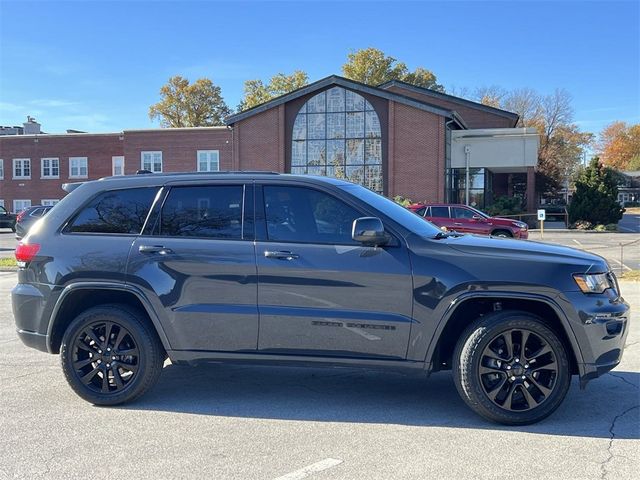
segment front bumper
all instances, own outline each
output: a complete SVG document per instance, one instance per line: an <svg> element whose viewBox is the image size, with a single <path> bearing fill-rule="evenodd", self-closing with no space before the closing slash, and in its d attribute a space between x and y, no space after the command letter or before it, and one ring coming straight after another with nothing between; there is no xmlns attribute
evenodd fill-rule
<svg viewBox="0 0 640 480"><path fill-rule="evenodd" d="M582 361L578 360L580 373L581 388L590 380L599 377L617 366L621 360L629 327L630 309L628 304L611 289L601 294L588 295L581 292L564 292L568 303L566 311L571 311L570 325L576 338L581 355Z"/></svg>

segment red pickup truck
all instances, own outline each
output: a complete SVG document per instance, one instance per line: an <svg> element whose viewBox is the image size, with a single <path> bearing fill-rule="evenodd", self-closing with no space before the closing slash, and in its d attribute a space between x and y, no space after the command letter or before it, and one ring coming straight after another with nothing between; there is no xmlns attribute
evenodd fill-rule
<svg viewBox="0 0 640 480"><path fill-rule="evenodd" d="M444 227L448 230L454 230L463 233L467 233L524 239L528 239L528 225L524 222L503 218L491 217L484 213L469 206L458 204L413 204L406 207L410 210L441 228Z"/></svg>

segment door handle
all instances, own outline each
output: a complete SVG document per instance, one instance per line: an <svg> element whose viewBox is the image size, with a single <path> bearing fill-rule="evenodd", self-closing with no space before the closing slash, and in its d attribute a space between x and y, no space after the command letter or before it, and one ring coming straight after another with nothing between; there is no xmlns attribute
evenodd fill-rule
<svg viewBox="0 0 640 480"><path fill-rule="evenodd" d="M463 223L455 222L454 221L454 225L459 226L463 225L461 224Z"/></svg>
<svg viewBox="0 0 640 480"><path fill-rule="evenodd" d="M174 253L172 249L164 247L165 246L151 245L140 245L139 248L139 252L142 253L157 253L163 255Z"/></svg>
<svg viewBox="0 0 640 480"><path fill-rule="evenodd" d="M299 255L291 252L289 251L265 251L263 255L267 258L274 258L284 260L291 260L298 259Z"/></svg>

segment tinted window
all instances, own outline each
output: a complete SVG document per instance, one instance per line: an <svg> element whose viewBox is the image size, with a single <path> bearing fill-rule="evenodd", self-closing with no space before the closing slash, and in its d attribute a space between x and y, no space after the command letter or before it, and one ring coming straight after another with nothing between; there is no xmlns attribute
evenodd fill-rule
<svg viewBox="0 0 640 480"><path fill-rule="evenodd" d="M362 216L359 212L332 196L323 192L303 187L264 186L265 208L268 236L269 240L293 242L333 244L358 244L352 240L351 233L354 220Z"/></svg>
<svg viewBox="0 0 640 480"><path fill-rule="evenodd" d="M32 216L42 216L44 213L44 208L37 208L32 211L31 211L29 215Z"/></svg>
<svg viewBox="0 0 640 480"><path fill-rule="evenodd" d="M454 207L452 208L453 212L453 218L467 219L471 219L475 213L471 210L465 208L459 207Z"/></svg>
<svg viewBox="0 0 640 480"><path fill-rule="evenodd" d="M426 216L427 207L423 207L416 210L415 213L421 216Z"/></svg>
<svg viewBox="0 0 640 480"><path fill-rule="evenodd" d="M160 234L165 236L186 237L198 237L228 239L242 239L243 185L219 186L177 187L172 188L162 208L160 223Z"/></svg>
<svg viewBox="0 0 640 480"><path fill-rule="evenodd" d="M431 215L429 216L436 218L448 218L449 216L449 207L440 207L434 206L429 208L431 208Z"/></svg>
<svg viewBox="0 0 640 480"><path fill-rule="evenodd" d="M68 232L124 234L139 234L142 228L151 205L157 192L157 188L136 188L124 190L108 191L101 194L89 203L76 217L68 228Z"/></svg>

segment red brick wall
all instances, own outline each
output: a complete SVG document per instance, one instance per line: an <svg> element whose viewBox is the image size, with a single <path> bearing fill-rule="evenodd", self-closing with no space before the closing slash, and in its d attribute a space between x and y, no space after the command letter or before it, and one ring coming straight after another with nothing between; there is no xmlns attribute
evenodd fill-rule
<svg viewBox="0 0 640 480"><path fill-rule="evenodd" d="M285 147L284 142L284 106L280 105L250 117L235 124L233 132L237 148L234 152L234 160L239 170L266 170L284 172L285 165L284 158Z"/></svg>
<svg viewBox="0 0 640 480"><path fill-rule="evenodd" d="M503 116L482 110L474 108L464 104L437 98L397 86L390 86L387 90L422 101L449 110L454 110L463 118L469 129L492 128L509 128L513 127L513 120Z"/></svg>
<svg viewBox="0 0 640 480"><path fill-rule="evenodd" d="M444 200L444 117L394 102L390 102L389 131L389 155L388 176L389 186L388 190L389 196L402 195L416 201L440 202Z"/></svg>
<svg viewBox="0 0 640 480"><path fill-rule="evenodd" d="M18 199L31 200L32 205L40 204L42 199L61 199L65 194L60 185L67 182L82 181L78 179L69 179L69 157L88 157L88 179L95 179L112 174L112 156L119 156L123 154L123 147L120 134L74 134L56 136L41 135L37 137L29 136L0 136L0 157L3 161L4 171L4 179L0 181L0 199L4 200L5 206L8 210L13 210L13 200ZM41 158L55 157L59 158L60 174L59 179L41 179ZM13 158L31 158L31 179L13 179Z"/></svg>
<svg viewBox="0 0 640 480"><path fill-rule="evenodd" d="M124 144L125 170L126 174L132 174L141 168L141 151L162 151L163 172L197 171L197 150L219 150L220 170L232 170L232 133L227 127L218 127L210 128L205 128L180 129L134 130L124 132Z"/></svg>

